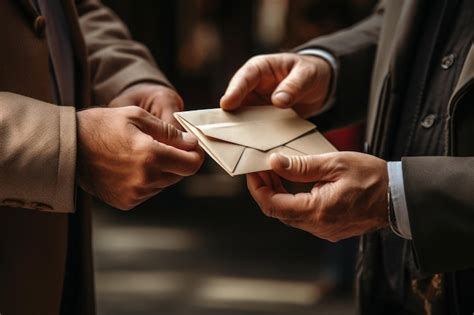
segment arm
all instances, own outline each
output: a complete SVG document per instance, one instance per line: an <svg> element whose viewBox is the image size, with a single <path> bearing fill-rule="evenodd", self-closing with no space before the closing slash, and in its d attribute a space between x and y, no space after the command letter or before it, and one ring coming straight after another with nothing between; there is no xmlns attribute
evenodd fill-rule
<svg viewBox="0 0 474 315"><path fill-rule="evenodd" d="M318 126L323 129L330 127L336 127L349 124L353 122L364 120L366 116L368 99L372 70L375 60L378 39L383 19L384 11L383 2L381 2L372 15L361 22L349 28L330 35L316 38L296 48L296 52L311 49L317 49L326 51L332 55L337 61L337 74L332 78L336 79L331 84L336 87L334 98L334 102L329 110L318 116Z"/></svg>
<svg viewBox="0 0 474 315"><path fill-rule="evenodd" d="M16 208L28 208L45 211L62 212L74 212L74 206L76 157L76 119L74 107L58 106L11 93L0 92L0 206L8 206Z"/></svg>
<svg viewBox="0 0 474 315"><path fill-rule="evenodd" d="M107 104L120 93L129 87L138 83L155 83L170 87L172 86L157 67L149 51L144 45L132 40L127 28L113 12L96 0L80 0L77 5L81 29L85 40L91 72L91 79L93 87L93 96L96 103Z"/></svg>
<svg viewBox="0 0 474 315"><path fill-rule="evenodd" d="M474 157L406 157L402 161L406 197L415 253L420 269L425 272L433 272L460 270L474 266L474 253L471 249L474 242L474 195L472 191L474 184Z"/></svg>

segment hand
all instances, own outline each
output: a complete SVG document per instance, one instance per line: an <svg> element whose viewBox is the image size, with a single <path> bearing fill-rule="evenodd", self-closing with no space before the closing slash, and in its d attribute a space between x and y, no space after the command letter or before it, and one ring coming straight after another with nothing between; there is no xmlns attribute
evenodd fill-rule
<svg viewBox="0 0 474 315"><path fill-rule="evenodd" d="M267 216L274 217L289 225L306 231L321 238L334 241L364 234L371 231L386 227L388 223L387 202L388 176L385 161L369 155L351 152L339 152L310 156L285 156L273 153L269 161L274 172L264 172L247 175L247 181L250 192L262 210ZM316 182L310 192L293 194L288 193L277 175L294 182L308 183Z"/></svg>
<svg viewBox="0 0 474 315"><path fill-rule="evenodd" d="M78 182L81 188L89 193L98 197L110 205L123 210L130 209L158 193L164 188L176 183L184 177L194 174L200 167L203 161L203 152L198 146L197 140L193 135L179 131L171 125L162 121L140 108L133 106L117 108L96 108L78 112Z"/></svg>
<svg viewBox="0 0 474 315"><path fill-rule="evenodd" d="M110 102L109 107L121 107L134 105L140 107L165 122L173 124L177 128L181 129L181 125L177 122L173 116L173 113L184 109L184 104L182 99L175 90L163 85L148 83L141 83L132 86L124 90L121 94Z"/></svg>
<svg viewBox="0 0 474 315"><path fill-rule="evenodd" d="M319 112L328 96L332 72L330 64L320 57L290 53L273 54L257 56L252 58L238 70L231 80L227 89L220 102L221 107L226 110L233 110L242 106L255 105L268 105L272 104L277 107L284 108L292 107L302 118L307 118Z"/></svg>

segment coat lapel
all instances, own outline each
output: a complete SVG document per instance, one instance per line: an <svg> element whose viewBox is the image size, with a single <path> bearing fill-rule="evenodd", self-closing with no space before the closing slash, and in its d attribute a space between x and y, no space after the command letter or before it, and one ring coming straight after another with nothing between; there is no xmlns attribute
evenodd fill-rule
<svg viewBox="0 0 474 315"><path fill-rule="evenodd" d="M76 8L75 0L63 0L63 4L65 13L69 22L71 35L71 40L74 52L76 65L76 85L75 89L76 93L76 107L80 108L90 104L91 100L89 72L89 67L87 57L87 51L82 32L80 28L78 14Z"/></svg>
<svg viewBox="0 0 474 315"><path fill-rule="evenodd" d="M76 5L74 0L62 0L65 13L70 26L71 40L73 47L76 66L75 68L76 76L76 84L75 88L76 98L76 107L80 108L90 103L91 95L90 95L89 72L89 68L87 58L87 52L82 33L79 24L77 11L75 5ZM16 0L16 2L28 20L34 21L40 14L32 3L33 0ZM34 23L32 21L31 26L33 27Z"/></svg>
<svg viewBox="0 0 474 315"><path fill-rule="evenodd" d="M414 46L416 42L417 34L414 30L418 30L419 17L425 1L419 0L412 0L408 1L404 1L402 6L399 10L399 17L394 28L393 40L389 48L382 52L378 57L375 74L380 66L383 72L375 78L384 83L375 91L376 95L371 99L371 104L367 126L367 141L369 145L370 152L379 155L383 155L388 142L386 141L393 129L392 123L399 109L400 94L404 91L406 81L406 77L411 58L413 57ZM373 82L373 87L378 82ZM388 64L385 58L389 58ZM385 14L391 14L391 11Z"/></svg>

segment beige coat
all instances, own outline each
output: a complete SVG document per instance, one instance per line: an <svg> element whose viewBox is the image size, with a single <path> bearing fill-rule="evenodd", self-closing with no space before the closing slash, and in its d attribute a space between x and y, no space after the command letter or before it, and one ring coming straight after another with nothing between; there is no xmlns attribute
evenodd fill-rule
<svg viewBox="0 0 474 315"><path fill-rule="evenodd" d="M63 0L65 12L70 23L76 68L76 103L69 106L59 106L52 104L52 84L48 67L48 48L45 36L45 28L48 22L33 9L28 0L6 0L0 2L0 19L2 26L0 33L0 313L7 315L22 314L58 314L60 309L68 250L68 236L75 241L75 246L69 252L75 263L74 273L77 277L75 283L81 307L76 309L76 314L90 314L94 313L93 280L90 234L90 211L83 193L78 190L75 183L77 142L76 137L76 110L92 105L106 104L124 88L141 81L168 83L155 64L146 48L131 40L126 28L113 13L97 1L87 0L75 1Z"/></svg>

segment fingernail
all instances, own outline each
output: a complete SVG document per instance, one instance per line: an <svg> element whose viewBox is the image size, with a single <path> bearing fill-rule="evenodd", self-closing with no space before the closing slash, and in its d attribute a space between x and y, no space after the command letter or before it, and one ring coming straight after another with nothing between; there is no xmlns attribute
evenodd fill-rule
<svg viewBox="0 0 474 315"><path fill-rule="evenodd" d="M290 161L288 157L282 154L277 153L273 153L271 156L271 159L274 159L278 160L278 161L283 168L288 169L290 166Z"/></svg>
<svg viewBox="0 0 474 315"><path fill-rule="evenodd" d="M275 100L282 104L290 104L292 100L292 98L290 94L286 92L282 91L281 92L277 92L274 97L274 101Z"/></svg>
<svg viewBox="0 0 474 315"><path fill-rule="evenodd" d="M184 132L183 135L183 140L192 144L197 144L198 140L194 135L188 132Z"/></svg>

